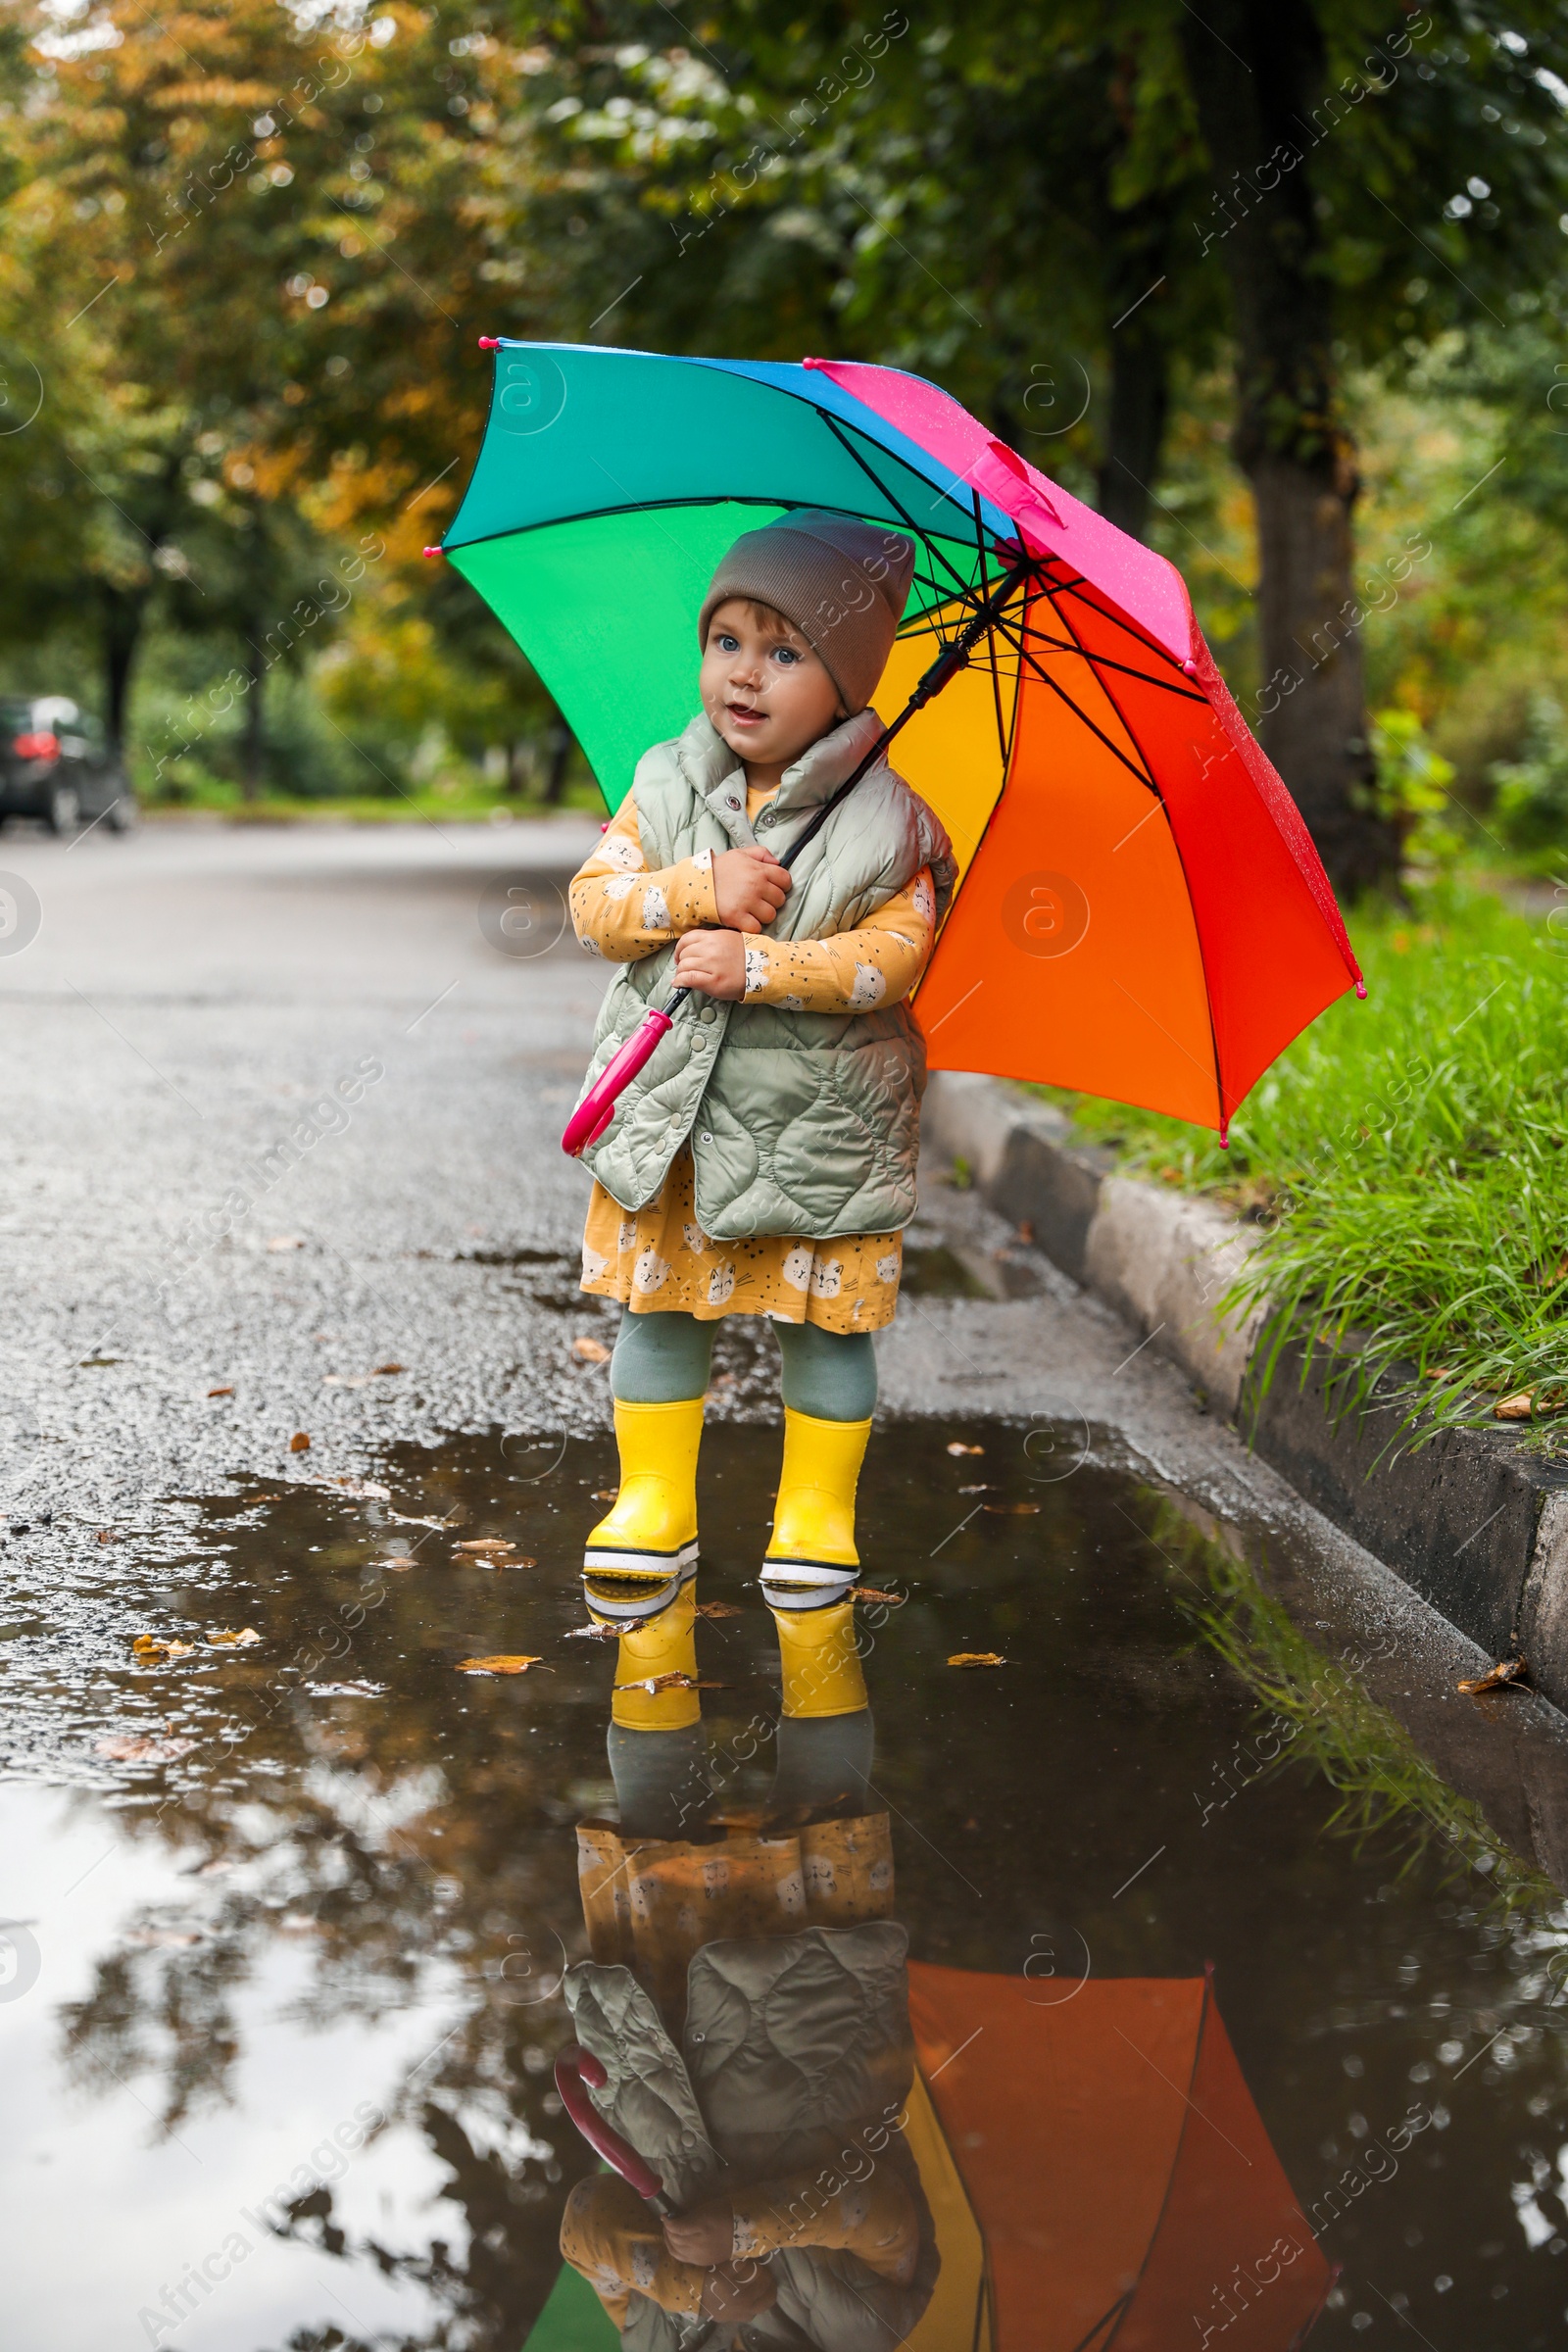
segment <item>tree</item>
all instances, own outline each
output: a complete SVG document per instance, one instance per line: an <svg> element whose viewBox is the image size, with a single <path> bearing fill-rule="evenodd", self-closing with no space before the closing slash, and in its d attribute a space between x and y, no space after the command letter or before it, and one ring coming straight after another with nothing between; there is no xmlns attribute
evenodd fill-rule
<svg viewBox="0 0 1568 2352"><path fill-rule="evenodd" d="M755 1L691 28L689 48L652 51L632 39L647 12L596 13L600 47L550 51L553 106L576 151L584 211L603 195L615 221L662 211L704 266L682 282L635 244L643 275L615 313L685 348L735 318L748 259L786 240L815 260L814 292L838 326L834 348L920 367L997 425L1059 470L1094 466L1102 506L1125 526L1142 528L1174 376L1228 325L1238 358L1235 454L1254 493L1259 552L1260 733L1300 805L1334 880L1350 893L1393 874L1399 856L1399 819L1377 805L1353 568L1357 462L1340 392L1347 363L1396 359L1402 343L1494 317L1512 289L1559 278L1568 186L1562 131L1568 26L1546 0L1508 10L1478 0L1446 25L1411 8L1388 24L1367 0L1232 0L1196 12L1172 0L1048 0L1036 7L889 14L893 36L859 44L843 10ZM1072 340L1109 378L1102 415L1078 434L1031 436L1031 358Z"/></svg>
<svg viewBox="0 0 1568 2352"><path fill-rule="evenodd" d="M1359 475L1339 391L1346 352L1383 358L1398 341L1399 323L1474 322L1521 277L1560 273L1558 219L1566 200L1558 82L1545 62L1568 46L1561 15L1544 8L1502 11L1485 0L1467 6L1463 24L1440 34L1432 15L1412 11L1389 37L1368 9L1339 0L1216 0L1201 15L1174 18L1193 104L1216 176L1209 204L1193 228L1204 254L1216 246L1230 285L1238 354L1236 455L1254 488L1260 558L1259 622L1263 740L1295 795L1335 882L1348 891L1386 879L1398 864L1398 823L1376 807L1353 564L1352 519ZM1525 27L1545 35L1543 62L1534 63Z"/></svg>

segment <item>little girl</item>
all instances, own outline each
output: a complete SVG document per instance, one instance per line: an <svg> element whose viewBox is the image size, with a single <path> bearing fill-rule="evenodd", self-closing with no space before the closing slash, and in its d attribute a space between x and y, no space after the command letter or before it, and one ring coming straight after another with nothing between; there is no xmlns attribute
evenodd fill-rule
<svg viewBox="0 0 1568 2352"><path fill-rule="evenodd" d="M695 1677L696 1468L714 1322L728 1313L769 1316L784 1357L785 1457L761 1584L780 1635L786 1717L836 1717L866 1705L854 1638L855 1494L877 1391L871 1336L895 1314L903 1227L913 1213L924 1043L905 1000L923 972L956 873L946 833L924 803L879 760L787 870L776 860L875 742L882 724L868 706L894 642L914 566L910 540L833 513L804 510L739 538L715 571L700 614L702 712L639 761L631 793L570 888L573 922L583 947L618 965L600 1015L588 1086L672 985L696 991L586 1157L596 1179L584 1236L582 1288L623 1302L611 1375L621 1474L616 1502L588 1538L583 1580L591 1614L621 1632L612 1723L626 1731L681 1730L699 1721Z"/></svg>

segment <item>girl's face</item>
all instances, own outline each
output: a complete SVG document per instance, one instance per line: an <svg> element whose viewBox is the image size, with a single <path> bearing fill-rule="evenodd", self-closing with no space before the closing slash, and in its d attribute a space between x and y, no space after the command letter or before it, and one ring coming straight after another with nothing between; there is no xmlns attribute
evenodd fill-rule
<svg viewBox="0 0 1568 2352"><path fill-rule="evenodd" d="M777 782L786 768L845 715L833 678L803 635L778 617L765 619L749 602L735 597L721 604L711 616L699 676L703 708L717 732L743 761L753 782Z"/></svg>

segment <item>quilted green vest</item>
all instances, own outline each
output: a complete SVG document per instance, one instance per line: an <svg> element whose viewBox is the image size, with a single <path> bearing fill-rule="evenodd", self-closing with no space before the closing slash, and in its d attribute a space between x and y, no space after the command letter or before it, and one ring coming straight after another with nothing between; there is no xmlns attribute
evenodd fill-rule
<svg viewBox="0 0 1568 2352"><path fill-rule="evenodd" d="M677 1148L690 1138L695 1165L697 1220L706 1234L719 1240L777 1234L815 1238L899 1230L915 1212L919 1101L925 1085L924 1040L907 1004L880 1005L881 974L861 966L862 1008L844 1016L693 998L625 1095L605 1137L583 1155L596 1177L624 1210L637 1210L658 1196ZM644 858L653 872L699 854L759 843L780 855L876 739L882 724L870 709L833 729L787 770L756 832L747 816L745 771L704 714L693 718L679 738L654 747L638 763L633 786ZM792 888L766 936L812 940L855 929L931 867L940 920L957 873L948 838L931 809L881 760L854 789L792 867ZM601 1009L584 1092L671 984L672 946L616 971Z"/></svg>
<svg viewBox="0 0 1568 2352"><path fill-rule="evenodd" d="M732 2182L739 2186L800 2171L815 2172L822 2186L865 2177L868 2164L886 2164L902 2178L915 2208L921 2237L914 2276L906 2284L882 2277L849 2250L784 2245L770 2257L777 2303L735 2332L667 2314L634 2287L621 2339L625 2352L683 2352L683 2347L736 2343L782 2352L899 2352L929 2303L940 2266L929 2204L901 2124L913 2079L913 2049L907 2014L906 1933L886 1920L842 1930L816 1928L760 1940L719 1940L701 1948L689 1962L687 2010L681 2045L676 2047L647 1990L627 1967L582 1961L568 1970L563 1985L578 2041L602 2061L608 2079L592 2103L658 2172L677 2208Z"/></svg>

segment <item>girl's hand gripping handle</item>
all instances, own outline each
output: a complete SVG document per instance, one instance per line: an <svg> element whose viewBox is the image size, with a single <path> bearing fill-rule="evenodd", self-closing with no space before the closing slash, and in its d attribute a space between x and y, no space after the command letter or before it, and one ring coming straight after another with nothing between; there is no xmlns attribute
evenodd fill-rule
<svg viewBox="0 0 1568 2352"><path fill-rule="evenodd" d="M596 2153L662 2216L675 2210L664 2193L662 2178L605 2120L586 2095L583 2085L600 2088L608 2079L603 2064L579 2045L570 2045L557 2056L554 2073L557 2088L569 2119Z"/></svg>
<svg viewBox="0 0 1568 2352"><path fill-rule="evenodd" d="M650 1008L642 1023L609 1063L573 1114L562 1138L563 1151L576 1158L607 1130L612 1121L618 1097L642 1069L672 1025L669 1012Z"/></svg>

